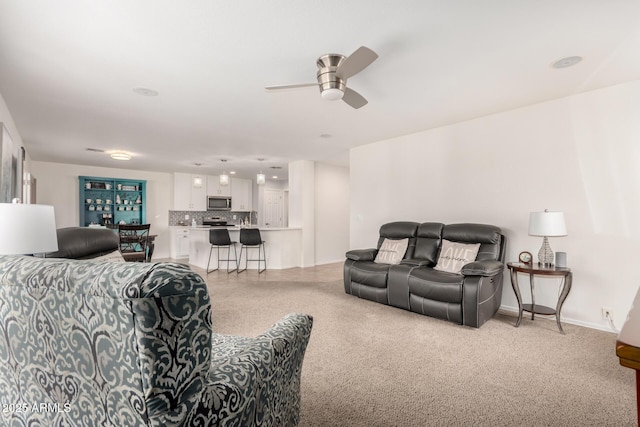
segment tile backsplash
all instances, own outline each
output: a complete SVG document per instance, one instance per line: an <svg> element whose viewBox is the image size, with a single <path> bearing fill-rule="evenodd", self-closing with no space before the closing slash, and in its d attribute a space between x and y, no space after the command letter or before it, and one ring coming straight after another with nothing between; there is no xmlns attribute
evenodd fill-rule
<svg viewBox="0 0 640 427"><path fill-rule="evenodd" d="M218 217L227 221L228 224L233 225L240 225L245 218L251 221L251 224L257 224L257 212L254 211L250 212L217 211L179 211L169 210L169 226L186 225L192 225L192 219L196 220L197 225L202 225L204 218ZM189 215L189 219L185 221L185 215ZM235 214L236 219L233 218Z"/></svg>

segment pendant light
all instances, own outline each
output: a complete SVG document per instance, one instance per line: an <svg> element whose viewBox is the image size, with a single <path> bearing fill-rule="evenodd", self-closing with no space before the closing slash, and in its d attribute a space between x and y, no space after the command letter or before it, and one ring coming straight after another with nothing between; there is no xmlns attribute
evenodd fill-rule
<svg viewBox="0 0 640 427"><path fill-rule="evenodd" d="M230 181L229 179L229 175L227 174L225 170L223 170L223 172L219 177L219 182L221 186L228 186ZM225 159L221 159L222 164L223 163L225 163L228 161Z"/></svg>
<svg viewBox="0 0 640 427"><path fill-rule="evenodd" d="M264 173L263 173L261 169L260 171L256 176L256 181L257 185L261 185L265 184L266 180L266 177ZM261 162L265 160L263 158L260 158L257 160Z"/></svg>

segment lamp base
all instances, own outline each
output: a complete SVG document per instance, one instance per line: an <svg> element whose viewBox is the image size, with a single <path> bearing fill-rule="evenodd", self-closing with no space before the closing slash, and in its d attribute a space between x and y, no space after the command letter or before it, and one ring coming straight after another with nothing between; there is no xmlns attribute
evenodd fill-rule
<svg viewBox="0 0 640 427"><path fill-rule="evenodd" d="M548 237L544 236L542 245L538 253L539 263L545 267L549 267L553 266L554 262L554 254L549 244Z"/></svg>

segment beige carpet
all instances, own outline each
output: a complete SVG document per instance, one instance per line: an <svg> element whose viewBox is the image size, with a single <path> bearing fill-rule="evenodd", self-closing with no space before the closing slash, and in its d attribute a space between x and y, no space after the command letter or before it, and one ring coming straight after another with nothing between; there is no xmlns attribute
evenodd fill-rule
<svg viewBox="0 0 640 427"><path fill-rule="evenodd" d="M259 275L254 271L237 274L213 273L207 277L213 305L213 325L217 332L250 336L257 335L288 312L304 312L314 316L314 325L303 368L301 426L636 426L636 411L634 371L620 366L615 353L615 334L564 324L566 335L558 333L555 321L545 319L525 320L519 328L514 328L514 317L499 315L478 329L468 328L364 300L345 294L341 279L341 265L336 264L310 269L295 269Z"/></svg>

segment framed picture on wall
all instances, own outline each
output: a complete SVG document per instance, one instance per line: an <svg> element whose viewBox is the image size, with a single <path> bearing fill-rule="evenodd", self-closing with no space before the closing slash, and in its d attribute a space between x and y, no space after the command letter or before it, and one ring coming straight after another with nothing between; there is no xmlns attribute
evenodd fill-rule
<svg viewBox="0 0 640 427"><path fill-rule="evenodd" d="M0 154L0 202L4 203L11 202L13 194L13 179L14 171L12 170L13 156L13 145L9 134L3 123L1 127Z"/></svg>
<svg viewBox="0 0 640 427"><path fill-rule="evenodd" d="M15 198L22 199L22 174L24 158L25 157L23 148L20 150L20 154L14 153L14 146L10 135L3 123L0 123L1 130L0 143L0 202L6 203L10 202Z"/></svg>

